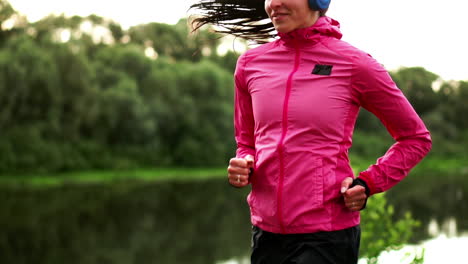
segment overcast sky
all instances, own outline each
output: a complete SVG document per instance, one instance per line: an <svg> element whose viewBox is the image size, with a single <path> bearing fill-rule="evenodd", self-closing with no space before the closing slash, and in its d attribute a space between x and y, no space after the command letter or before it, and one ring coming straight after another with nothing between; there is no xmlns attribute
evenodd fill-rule
<svg viewBox="0 0 468 264"><path fill-rule="evenodd" d="M421 66L439 75L446 80L468 80L468 1L464 0L332 0L328 15L340 22L344 40L369 53L384 65L389 71L402 66L410 67L415 66ZM187 16L187 10L192 0L172 0L168 1L156 0L149 1L141 0L124 1L114 0L42 0L38 1L26 0L9 0L13 7L21 13L27 16L29 21L35 21L50 13L86 16L90 14L94 14L115 20L125 28L142 23L155 22L174 24L181 18Z"/></svg>

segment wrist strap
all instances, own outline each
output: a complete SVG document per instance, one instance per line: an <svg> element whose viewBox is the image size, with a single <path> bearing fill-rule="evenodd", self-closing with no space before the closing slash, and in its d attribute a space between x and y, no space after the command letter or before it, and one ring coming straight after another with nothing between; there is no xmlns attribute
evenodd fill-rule
<svg viewBox="0 0 468 264"><path fill-rule="evenodd" d="M357 185L363 186L365 189L366 199L363 206L360 210L362 210L366 208L368 197L369 199L370 194L370 190L366 182L363 180L359 178L355 178L352 183L350 187L351 188Z"/></svg>

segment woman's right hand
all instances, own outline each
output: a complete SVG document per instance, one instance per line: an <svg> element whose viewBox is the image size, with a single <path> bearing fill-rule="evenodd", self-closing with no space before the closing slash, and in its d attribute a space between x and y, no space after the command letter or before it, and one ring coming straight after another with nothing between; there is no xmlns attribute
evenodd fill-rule
<svg viewBox="0 0 468 264"><path fill-rule="evenodd" d="M254 164L254 159L252 155L248 155L244 158L234 158L230 159L228 169L227 167L228 175L228 179L230 184L235 187L239 188L247 186L249 183L249 175L251 170L253 170Z"/></svg>

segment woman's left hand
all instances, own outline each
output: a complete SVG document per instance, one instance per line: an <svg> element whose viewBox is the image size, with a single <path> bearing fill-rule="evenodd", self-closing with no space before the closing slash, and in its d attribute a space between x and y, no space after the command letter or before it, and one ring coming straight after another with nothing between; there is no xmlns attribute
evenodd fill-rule
<svg viewBox="0 0 468 264"><path fill-rule="evenodd" d="M343 195L345 204L348 209L352 211L358 211L362 209L366 203L367 196L365 192L365 187L364 187L360 185L354 185L356 186L350 188L353 182L353 178L349 177L348 177L342 182L341 187L341 194Z"/></svg>

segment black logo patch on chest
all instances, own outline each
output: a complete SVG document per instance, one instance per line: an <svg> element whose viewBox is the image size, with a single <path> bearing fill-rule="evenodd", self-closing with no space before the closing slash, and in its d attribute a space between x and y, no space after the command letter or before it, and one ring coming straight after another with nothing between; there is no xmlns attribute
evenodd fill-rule
<svg viewBox="0 0 468 264"><path fill-rule="evenodd" d="M331 75L331 72L333 67L332 65L328 65L316 64L313 70L312 69L312 74L321 75Z"/></svg>

